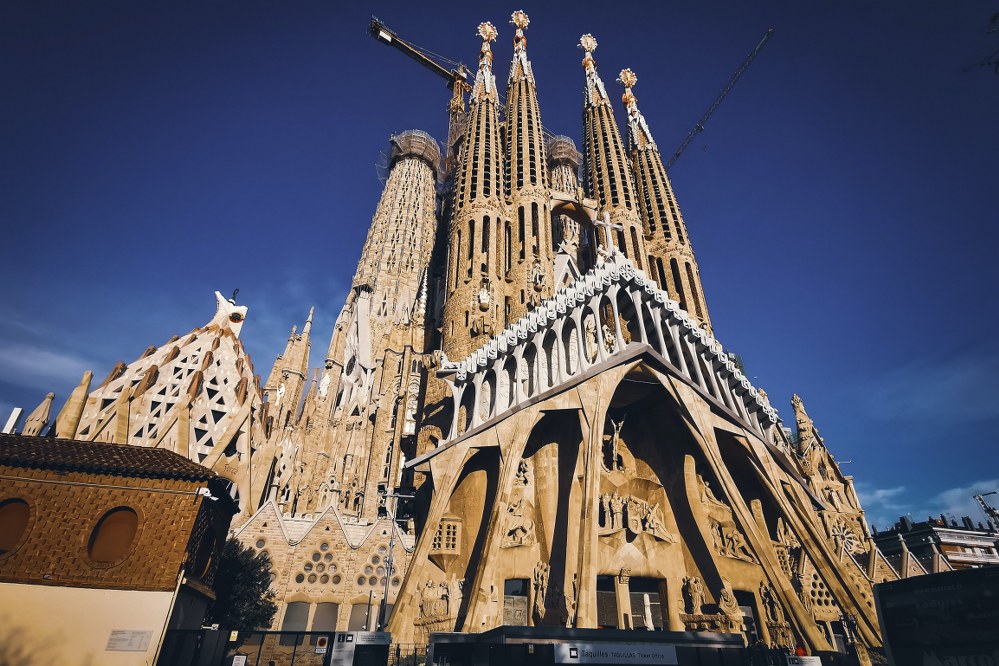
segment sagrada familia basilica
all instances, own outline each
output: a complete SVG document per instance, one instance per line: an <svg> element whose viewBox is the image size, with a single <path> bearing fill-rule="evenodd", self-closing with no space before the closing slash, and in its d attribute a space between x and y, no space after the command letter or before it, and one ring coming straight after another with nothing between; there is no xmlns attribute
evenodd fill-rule
<svg viewBox="0 0 999 666"><path fill-rule="evenodd" d="M582 36L582 153L569 137L545 135L525 34L529 17L515 12L512 60L502 97L492 51L497 29L484 22L475 82L454 96L445 148L421 130L391 136L390 169L350 287L319 369L311 370L312 314L291 335L262 385L239 338L248 309L216 292L216 314L206 325L152 347L130 364L121 363L96 387L88 373L54 420L57 437L169 448L227 478L242 511L233 522L236 538L271 557L278 600L277 629L375 629L383 617L396 642L421 643L437 631L479 632L502 625L725 632L770 644L828 651L843 643L881 646L871 584L906 575L872 541L851 477L843 474L796 395L789 428L715 337L691 240L652 132L637 102L634 72L620 72L627 126L619 130L610 93L597 70L595 38ZM29 420L27 431L48 420L49 397Z"/></svg>

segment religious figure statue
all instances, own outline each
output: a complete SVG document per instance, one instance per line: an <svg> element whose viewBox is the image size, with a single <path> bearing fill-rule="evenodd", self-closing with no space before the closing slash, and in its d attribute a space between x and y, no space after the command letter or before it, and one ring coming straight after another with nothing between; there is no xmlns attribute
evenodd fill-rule
<svg viewBox="0 0 999 666"><path fill-rule="evenodd" d="M783 622L784 618L783 611L771 587L765 583L761 583L760 594L767 620L770 622Z"/></svg>
<svg viewBox="0 0 999 666"><path fill-rule="evenodd" d="M441 585L445 593L447 614L448 617L457 617L458 611L460 607L462 598L463 580L459 580L456 575L452 573L450 579L443 580Z"/></svg>
<svg viewBox="0 0 999 666"><path fill-rule="evenodd" d="M569 591L568 589L565 594L566 614L567 616L565 626L567 628L574 627L577 608L578 582L578 575L574 572Z"/></svg>
<svg viewBox="0 0 999 666"><path fill-rule="evenodd" d="M524 498L520 497L517 501L510 504L507 511L508 515L508 521L506 531L506 537L503 543L504 548L535 544L535 523L531 517L525 515L524 504Z"/></svg>
<svg viewBox="0 0 999 666"><path fill-rule="evenodd" d="M688 577L684 579L684 588L688 597L689 603L688 609L690 614L697 615L702 614L702 609L705 599L702 582L699 577Z"/></svg>
<svg viewBox="0 0 999 666"><path fill-rule="evenodd" d="M615 334L611 327L605 323L602 326L602 332L604 344L607 353L612 354L616 351L617 343Z"/></svg>
<svg viewBox="0 0 999 666"><path fill-rule="evenodd" d="M615 491L611 496L609 500L609 504L612 516L611 527L613 529L619 529L623 528L623 519L624 501Z"/></svg>
<svg viewBox="0 0 999 666"><path fill-rule="evenodd" d="M711 503L721 506L725 506L727 509L727 505L716 497L710 487L710 483L698 475L702 490L701 495L702 502Z"/></svg>
<svg viewBox="0 0 999 666"><path fill-rule="evenodd" d="M487 278L483 278L480 288L477 295L478 306L484 311L488 310L491 298L489 287L489 281Z"/></svg>
<svg viewBox="0 0 999 666"><path fill-rule="evenodd" d="M646 503L633 497L628 497L625 503L627 512L627 528L634 534L640 534L643 530L643 519L648 511L648 507Z"/></svg>
<svg viewBox="0 0 999 666"><path fill-rule="evenodd" d="M610 494L601 494L600 498L603 520L602 526L606 528L612 527L612 522L610 506Z"/></svg>
<svg viewBox="0 0 999 666"><path fill-rule="evenodd" d="M591 314L585 318L584 323L585 350L588 360L592 362L597 358L597 339L596 326L594 316Z"/></svg>
<svg viewBox="0 0 999 666"><path fill-rule="evenodd" d="M276 393L277 398L275 402L275 408L279 407L286 392L285 383L281 382L278 387Z"/></svg>
<svg viewBox="0 0 999 666"><path fill-rule="evenodd" d="M320 397L325 397L327 394L330 386L331 380L329 373L325 373L320 381L318 392Z"/></svg>
<svg viewBox="0 0 999 666"><path fill-rule="evenodd" d="M531 283L536 291L540 291L543 289L545 282L545 277L540 259L536 258L535 259L532 265L529 278Z"/></svg>
<svg viewBox="0 0 999 666"><path fill-rule="evenodd" d="M673 543L675 543L675 539L665 526L664 520L659 503L655 503L649 509L645 517L644 527L646 531L656 538Z"/></svg>
<svg viewBox="0 0 999 666"><path fill-rule="evenodd" d="M550 570L550 566L543 562L538 562L534 570L533 580L534 588L534 610L535 614L539 619L543 619L545 614L545 602L547 595Z"/></svg>
<svg viewBox="0 0 999 666"><path fill-rule="evenodd" d="M719 592L718 605L721 611L733 619L737 618L741 620L742 613L732 591L730 583L724 578L722 579L723 587Z"/></svg>

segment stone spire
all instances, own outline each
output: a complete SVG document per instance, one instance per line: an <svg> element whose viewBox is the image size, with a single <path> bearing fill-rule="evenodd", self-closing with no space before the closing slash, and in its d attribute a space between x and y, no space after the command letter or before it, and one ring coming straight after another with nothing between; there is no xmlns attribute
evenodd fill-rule
<svg viewBox="0 0 999 666"><path fill-rule="evenodd" d="M632 69L621 70L618 80L626 89L622 97L628 119L628 147L635 178L638 207L642 217L647 246L646 271L675 300L710 332L711 326L697 265L683 219L658 149L644 117L638 108L637 99L632 90L638 79Z"/></svg>
<svg viewBox="0 0 999 666"><path fill-rule="evenodd" d="M637 210L631 172L627 156L605 87L598 74L593 54L598 44L591 34L581 36L579 46L585 53L583 64L585 76L583 122L584 126L584 144L583 148L585 183L588 196L597 200L602 212L609 214L611 224L616 230L616 246L641 269L645 270L645 233ZM598 234L599 244L605 244L604 234ZM609 252L611 248L604 248L604 252Z"/></svg>
<svg viewBox="0 0 999 666"><path fill-rule="evenodd" d="M297 333L297 326L292 327L284 352L278 356L263 389L264 396L268 404L268 430L281 429L294 425L298 415L298 410L308 376L308 366L311 343L311 331L314 308L311 308L301 333Z"/></svg>
<svg viewBox="0 0 999 666"><path fill-rule="evenodd" d="M509 211L511 219L504 222L498 255L502 258L495 277L512 282L512 287L505 290L502 307L502 317L498 324L501 329L523 316L526 312L551 295L553 290L554 252L550 209L551 196L546 165L545 143L534 77L527 53L527 39L524 33L530 22L526 12L513 12L511 22L516 28L513 44L514 52L508 82L506 120L505 181L510 203Z"/></svg>
<svg viewBox="0 0 999 666"><path fill-rule="evenodd" d="M481 23L477 31L482 41L478 70L472 90L462 154L458 167L458 180L454 209L449 226L449 249L443 318L443 351L450 356L461 357L480 345L502 325L498 278L503 267L498 256L498 230L505 219L505 207L503 187L503 157L498 108L498 98L492 66L493 55L490 46L497 36L496 28L490 23Z"/></svg>
<svg viewBox="0 0 999 666"><path fill-rule="evenodd" d="M39 436L48 424L50 418L51 406L56 394L49 392L35 410L28 416L21 434L28 436Z"/></svg>
<svg viewBox="0 0 999 666"><path fill-rule="evenodd" d="M379 493L394 483L403 446L411 445L402 435L402 420L395 417L397 403L417 399L409 387L414 377L419 392L424 339L428 276L437 233L436 200L440 150L432 136L416 129L391 136L390 171L370 225L352 288L338 316L323 366L294 433L272 433L272 440L286 461L296 449L300 498L283 509L295 506L298 512L322 511L338 500L341 513L373 520L378 515ZM330 488L338 488L335 500Z"/></svg>
<svg viewBox="0 0 999 666"><path fill-rule="evenodd" d="M71 438L75 433L82 415L93 374L89 369L83 375L79 384L74 389L55 420L56 438Z"/></svg>

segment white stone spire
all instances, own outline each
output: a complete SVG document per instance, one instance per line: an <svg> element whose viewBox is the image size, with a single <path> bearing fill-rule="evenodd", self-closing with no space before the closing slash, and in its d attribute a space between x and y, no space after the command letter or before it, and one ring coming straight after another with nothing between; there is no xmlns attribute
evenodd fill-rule
<svg viewBox="0 0 999 666"><path fill-rule="evenodd" d="M530 19L524 11L518 10L512 14L510 23L516 27L513 43L514 51L508 79L508 85L517 80L525 79L535 84L532 68L527 56L527 39L523 31L530 25Z"/></svg>
<svg viewBox="0 0 999 666"><path fill-rule="evenodd" d="M629 127L628 138L628 149L637 148L641 150L651 149L658 150L645 119L637 105L638 98L633 94L632 89L637 82L637 76L629 67L621 71L617 80L625 89L622 99L627 113Z"/></svg>
<svg viewBox="0 0 999 666"><path fill-rule="evenodd" d="M484 22L479 24L477 32L482 40L479 59L479 65L471 95L473 101L489 99L496 103L498 99L495 82L495 76L492 69L493 54L490 45L496 38L498 34L497 29L489 22Z"/></svg>
<svg viewBox="0 0 999 666"><path fill-rule="evenodd" d="M592 34L587 33L581 36L578 46L585 54L582 63L586 74L585 99L585 104L591 106L602 104L609 104L609 99L605 87L596 70L596 62L592 55L597 47L597 42Z"/></svg>

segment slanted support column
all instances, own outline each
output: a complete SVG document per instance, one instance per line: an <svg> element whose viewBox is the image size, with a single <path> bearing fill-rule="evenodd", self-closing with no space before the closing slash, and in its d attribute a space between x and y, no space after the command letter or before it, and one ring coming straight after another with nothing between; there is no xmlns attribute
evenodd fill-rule
<svg viewBox="0 0 999 666"><path fill-rule="evenodd" d="M623 567L615 578L615 595L618 613L618 629L633 629L630 590L629 582L631 570Z"/></svg>

